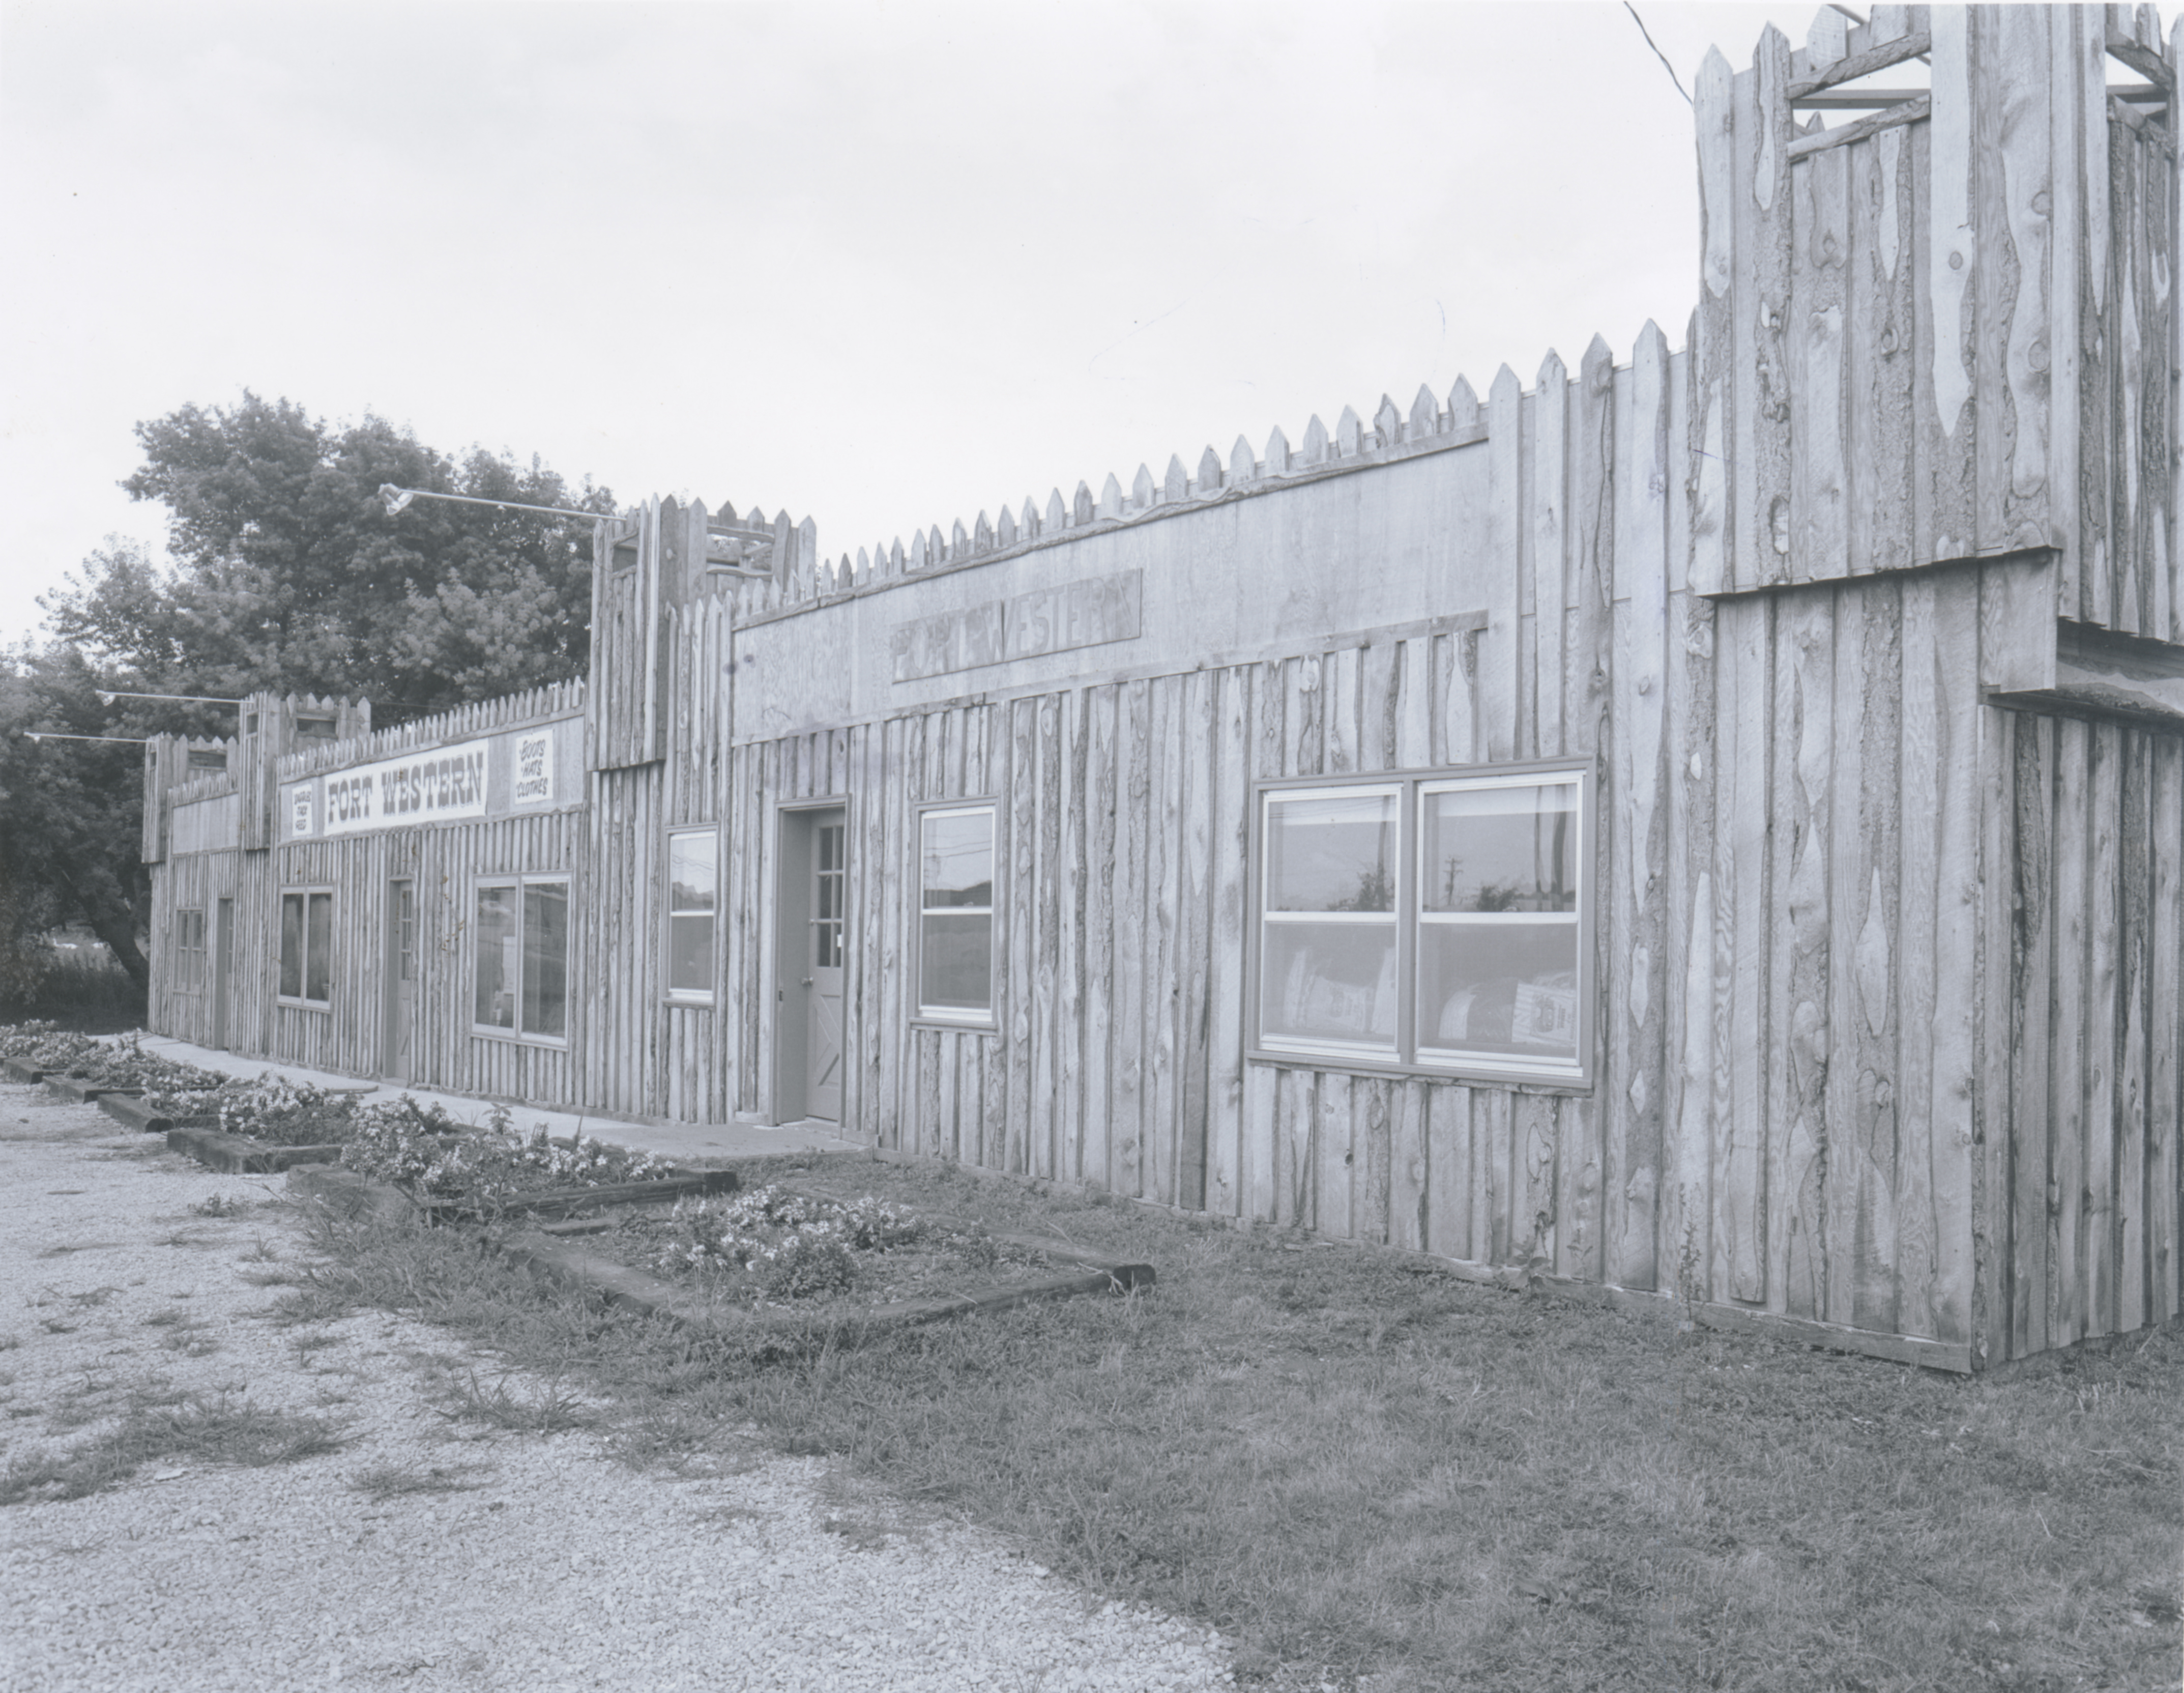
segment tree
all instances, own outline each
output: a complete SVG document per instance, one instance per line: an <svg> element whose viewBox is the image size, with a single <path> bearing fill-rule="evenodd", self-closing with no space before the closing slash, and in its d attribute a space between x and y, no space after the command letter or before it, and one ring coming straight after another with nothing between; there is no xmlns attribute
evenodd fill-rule
<svg viewBox="0 0 2184 1693"><path fill-rule="evenodd" d="M588 652L589 528L562 518L425 500L390 519L376 495L382 483L610 513L611 494L588 485L575 491L534 458L527 467L475 449L458 463L374 416L335 429L287 400L269 402L247 392L231 409L187 407L136 428L146 461L123 487L168 507L173 572L163 574L125 547L93 555L68 588L42 601L55 633L164 691L238 695L256 687L370 697L378 723L397 722L481 698L582 674Z"/></svg>
<svg viewBox="0 0 2184 1693"><path fill-rule="evenodd" d="M35 976L38 936L64 922L83 921L102 940L140 990L147 985L149 969L138 941L149 913L149 883L140 862L142 755L136 746L98 741L31 741L26 730L124 736L144 732L125 720L118 724L95 690L116 684L67 648L26 649L0 659L0 986L19 990Z"/></svg>
<svg viewBox="0 0 2184 1693"><path fill-rule="evenodd" d="M148 912L149 880L140 863L142 750L98 742L28 742L23 731L41 729L88 735L233 735L231 708L98 700L99 688L237 698L259 689L368 698L381 725L584 673L588 660L592 537L582 522L445 502L421 500L391 519L376 496L382 483L611 514L612 494L588 483L575 490L535 458L526 466L474 448L458 462L378 417L334 427L286 400L268 402L247 390L232 408L189 406L136 427L145 461L123 485L133 496L166 506L172 567L162 569L125 541L94 551L65 588L42 600L56 640L0 658L0 979L24 956L23 941L63 921L86 922L142 986L148 975L138 939Z"/></svg>

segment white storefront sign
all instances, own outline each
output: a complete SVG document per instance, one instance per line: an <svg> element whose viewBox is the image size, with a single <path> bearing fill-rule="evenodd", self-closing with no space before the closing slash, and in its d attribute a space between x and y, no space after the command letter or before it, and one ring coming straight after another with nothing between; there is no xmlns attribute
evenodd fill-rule
<svg viewBox="0 0 2184 1693"><path fill-rule="evenodd" d="M515 807L526 807L551 804L554 796L554 734L549 729L521 735L515 739L515 762L510 801Z"/></svg>
<svg viewBox="0 0 2184 1693"><path fill-rule="evenodd" d="M377 762L324 776L319 833L333 835L393 827L482 818L486 814L486 787L490 740L480 740ZM309 783L290 789L290 839L312 833Z"/></svg>

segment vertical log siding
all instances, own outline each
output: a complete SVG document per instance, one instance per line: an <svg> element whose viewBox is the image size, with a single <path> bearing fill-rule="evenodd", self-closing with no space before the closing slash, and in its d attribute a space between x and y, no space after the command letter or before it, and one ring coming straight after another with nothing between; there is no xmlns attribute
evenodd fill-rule
<svg viewBox="0 0 2184 1693"><path fill-rule="evenodd" d="M546 714L587 713L582 794L561 811L274 845L272 769L297 713L285 706L237 744L234 772L176 788L187 748L152 758L155 1028L205 1039L209 995L172 979L176 914L236 900L231 1046L359 1075L379 1066L387 885L414 877L421 900L420 1084L682 1121L769 1120L783 1100L777 948L785 816L838 807L847 826L841 1125L866 1143L1176 1208L1430 1254L1481 1275L1554 1275L1946 1367L1969 1368L2174 1318L2184 1305L2184 704L2174 387L2176 167L2167 126L2112 115L2101 64L2121 10L1905 7L1847 32L1849 54L1930 58L1934 93L1874 126L1805 126L1798 104L1827 72L1769 29L1744 73L1713 56L1697 78L1702 260L1685 352L1648 323L1623 363L1596 338L1577 360L1376 410L1150 472L827 562L809 522L658 500L600 530L590 686L289 753L283 779ZM1259 784L1383 773L1487 769L1569 760L1592 775L1591 1048L1580 1087L1264 1056L1255 1038L1249 841ZM916 1015L919 807L989 801L995 817L992 1023L948 1025ZM472 1033L465 904L481 875L567 874L574 992L566 1044ZM712 1002L670 1001L664 985L668 831L712 826L720 835ZM335 888L335 989L326 1009L276 1004L280 889Z"/></svg>

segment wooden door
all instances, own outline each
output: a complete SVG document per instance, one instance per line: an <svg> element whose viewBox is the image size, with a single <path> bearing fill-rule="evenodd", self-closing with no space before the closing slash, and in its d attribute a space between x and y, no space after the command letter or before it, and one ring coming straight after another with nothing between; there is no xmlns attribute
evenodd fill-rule
<svg viewBox="0 0 2184 1693"><path fill-rule="evenodd" d="M212 1013L211 1047L215 1050L229 1049L228 1021L231 979L233 899L224 897L217 901L214 942L214 994Z"/></svg>
<svg viewBox="0 0 2184 1693"><path fill-rule="evenodd" d="M414 880L399 880L390 882L386 942L382 1075L404 1083L413 1080L415 1003L417 969L416 944L416 912Z"/></svg>
<svg viewBox="0 0 2184 1693"><path fill-rule="evenodd" d="M830 813L815 819L811 867L806 974L803 983L807 997L805 1115L839 1122L842 1106L844 960L846 883L846 828L841 813Z"/></svg>

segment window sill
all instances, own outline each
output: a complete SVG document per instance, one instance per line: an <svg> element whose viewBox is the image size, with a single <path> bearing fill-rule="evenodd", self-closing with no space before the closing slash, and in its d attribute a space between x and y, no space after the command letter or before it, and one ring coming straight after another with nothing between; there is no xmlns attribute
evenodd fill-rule
<svg viewBox="0 0 2184 1693"><path fill-rule="evenodd" d="M996 1034L1000 1031L996 1017L953 1017L919 1011L911 1014L908 1020L911 1027L944 1030L962 1032Z"/></svg>
<svg viewBox="0 0 2184 1693"><path fill-rule="evenodd" d="M1244 1054L1247 1062L1269 1067L1356 1074L1382 1077L1565 1096L1587 1096L1595 1090L1595 1080L1588 1074L1557 1074L1481 1064L1458 1067L1405 1062L1398 1059L1377 1059L1358 1054L1325 1050L1248 1048Z"/></svg>
<svg viewBox="0 0 2184 1693"><path fill-rule="evenodd" d="M509 1044L566 1051L570 1044L568 1037L531 1034L496 1025L472 1025L470 1032L474 1038L493 1040Z"/></svg>
<svg viewBox="0 0 2184 1693"><path fill-rule="evenodd" d="M329 1013L331 1009L331 1000L311 1000L276 995L276 1005L281 1008L322 1013Z"/></svg>

